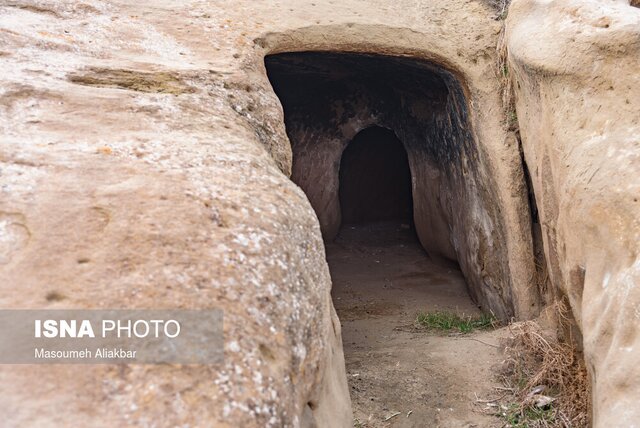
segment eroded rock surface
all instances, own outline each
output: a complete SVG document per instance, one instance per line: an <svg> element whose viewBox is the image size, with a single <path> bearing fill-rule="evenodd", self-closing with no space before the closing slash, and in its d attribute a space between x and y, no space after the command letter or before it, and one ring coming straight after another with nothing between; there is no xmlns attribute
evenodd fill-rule
<svg viewBox="0 0 640 428"><path fill-rule="evenodd" d="M330 298L330 280L317 220L302 191L289 181L290 155L278 103L265 78L251 80L234 54L254 49L253 37L230 31L227 13L204 3L158 2L151 5L111 2L82 2L4 3L0 8L1 141L0 151L0 305L5 308L224 308L225 364L218 366L3 366L0 370L1 404L7 410L2 426L303 426L350 426L351 416L338 322ZM246 30L254 36L265 31L245 22Z"/></svg>
<svg viewBox="0 0 640 428"><path fill-rule="evenodd" d="M515 83L516 104L526 162L530 171L540 217L545 252L553 287L546 298L566 296L582 335L584 351L593 384L594 426L633 426L640 418L640 410L637 405L640 389L640 231L640 115L638 109L640 94L640 11L623 1L557 1L517 0L510 6L507 37L510 69Z"/></svg>

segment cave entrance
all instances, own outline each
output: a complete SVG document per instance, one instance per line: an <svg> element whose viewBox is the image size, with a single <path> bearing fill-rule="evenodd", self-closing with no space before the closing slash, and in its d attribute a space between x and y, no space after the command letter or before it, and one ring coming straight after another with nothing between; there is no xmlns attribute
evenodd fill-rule
<svg viewBox="0 0 640 428"><path fill-rule="evenodd" d="M373 126L359 132L347 146L342 155L339 176L339 197L343 225L377 222L395 222L408 225L412 222L413 208L411 186L411 177L407 154L402 143L393 131L377 126Z"/></svg>
<svg viewBox="0 0 640 428"><path fill-rule="evenodd" d="M459 391L474 383L482 364L463 342L430 335L415 336L398 326L412 326L418 313L442 310L473 315L480 313L458 264L477 254L467 243L477 232L477 215L484 209L474 172L478 170L478 156L467 116L466 95L455 75L436 64L397 57L333 52L300 52L271 55L264 58L268 76L283 106L286 129L292 147L292 180L302 188L319 218L333 283L332 298L342 325L343 345L355 416L359 420L401 409L414 412L407 426L434 426L440 423L439 407L444 407L460 416L469 411L468 402ZM460 263L470 273L474 267ZM483 242L474 238L473 246ZM446 358L435 356L440 351Z"/></svg>

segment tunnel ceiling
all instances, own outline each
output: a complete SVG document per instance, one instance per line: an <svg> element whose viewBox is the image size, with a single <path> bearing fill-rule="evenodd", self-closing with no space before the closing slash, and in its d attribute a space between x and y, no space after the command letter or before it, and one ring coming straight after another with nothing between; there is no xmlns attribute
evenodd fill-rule
<svg viewBox="0 0 640 428"><path fill-rule="evenodd" d="M293 144L297 144L292 135L299 126L323 128L326 136L333 131L335 138L340 138L337 123L345 123L366 110L376 120L368 124L379 124L394 130L408 149L426 150L435 162L447 165L447 170L454 166L453 161L459 162L462 151L472 160L476 158L467 118L467 105L462 86L454 74L432 63L403 57L333 52L296 52L266 56L265 63L269 78L284 108L287 131Z"/></svg>
<svg viewBox="0 0 640 428"><path fill-rule="evenodd" d="M302 99L319 95L331 89L356 82L369 87L411 93L419 97L437 102L445 102L448 92L447 85L441 76L442 70L432 64L399 57L391 57L375 55L335 53L300 52L298 53L287 53L269 56L265 60L273 87L285 106L298 102Z"/></svg>

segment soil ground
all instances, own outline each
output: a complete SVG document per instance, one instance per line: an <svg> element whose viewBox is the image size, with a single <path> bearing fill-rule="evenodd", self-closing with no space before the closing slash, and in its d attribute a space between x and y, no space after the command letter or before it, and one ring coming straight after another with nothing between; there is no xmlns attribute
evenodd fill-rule
<svg viewBox="0 0 640 428"><path fill-rule="evenodd" d="M502 360L502 353L496 346L507 333L506 329L451 335L415 328L414 322L418 313L440 310L476 315L481 313L468 296L463 276L457 267L437 264L429 259L411 230L393 222L343 227L336 241L327 244L327 256L333 280L333 300L342 324L342 332L348 380L354 412L354 427L490 427L503 425L498 418L479 413L476 398L496 397L494 370ZM398 412L402 413L385 421L390 416Z"/></svg>

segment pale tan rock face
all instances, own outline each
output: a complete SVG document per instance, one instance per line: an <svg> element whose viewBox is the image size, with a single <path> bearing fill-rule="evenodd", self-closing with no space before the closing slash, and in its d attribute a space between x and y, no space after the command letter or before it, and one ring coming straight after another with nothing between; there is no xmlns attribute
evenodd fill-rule
<svg viewBox="0 0 640 428"><path fill-rule="evenodd" d="M7 410L2 426L295 426L330 419L338 426L351 426L350 402L346 384L339 325L330 298L330 280L317 220L303 193L284 175L290 167L290 156L279 105L266 80L248 78L233 53L253 49L252 38L231 31L222 10L181 2L136 3L64 2L3 4L0 8L1 142L0 151L0 283L2 308L224 308L225 362L219 366L3 366L0 370L1 404ZM262 33L251 24L244 24L250 33ZM53 291L57 292L55 302L45 299Z"/></svg>
<svg viewBox="0 0 640 428"><path fill-rule="evenodd" d="M593 380L594 426L634 426L640 418L640 410L637 405L640 394L640 287L640 112L638 106L640 95L640 11L623 1L557 1L515 0L509 11L507 38L510 70L515 82L517 110L526 162L530 170L543 230L544 245L552 282L557 294L566 295L582 334L585 357Z"/></svg>

